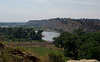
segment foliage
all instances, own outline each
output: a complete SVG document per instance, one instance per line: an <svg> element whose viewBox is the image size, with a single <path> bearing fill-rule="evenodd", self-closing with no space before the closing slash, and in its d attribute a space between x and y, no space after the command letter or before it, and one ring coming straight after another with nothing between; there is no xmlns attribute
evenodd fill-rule
<svg viewBox="0 0 100 62"><path fill-rule="evenodd" d="M63 55L61 54L56 54L58 53L54 54L56 53L50 53L48 54L49 58L49 61L52 62L65 62L65 59Z"/></svg>
<svg viewBox="0 0 100 62"><path fill-rule="evenodd" d="M26 50L30 50L33 54L40 57L41 58L41 62L65 62L65 58L61 51L56 50L43 47L25 47Z"/></svg>
<svg viewBox="0 0 100 62"><path fill-rule="evenodd" d="M52 52L54 53L61 54L61 52L57 50L47 48L43 47L25 47L26 50L32 50L30 51L41 57L46 57L44 56Z"/></svg>
<svg viewBox="0 0 100 62"><path fill-rule="evenodd" d="M43 31L42 30L38 30L36 33L35 30L32 28L28 28L18 27L12 28L0 27L0 35L2 36L2 40L5 41L27 41L38 40L42 40L42 33Z"/></svg>
<svg viewBox="0 0 100 62"><path fill-rule="evenodd" d="M85 32L80 29L77 30L72 33L66 32L62 32L60 36L56 38L54 38L55 41L54 42L55 46L59 47L64 48L65 52L64 55L71 58L76 59L95 59L100 60L100 32Z"/></svg>

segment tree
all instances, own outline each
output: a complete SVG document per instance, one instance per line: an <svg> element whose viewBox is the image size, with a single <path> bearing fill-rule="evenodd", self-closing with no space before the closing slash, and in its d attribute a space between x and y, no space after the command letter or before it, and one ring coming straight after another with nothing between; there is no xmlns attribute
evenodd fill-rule
<svg viewBox="0 0 100 62"><path fill-rule="evenodd" d="M37 38L38 40L42 40L42 34L43 30L38 30L37 33Z"/></svg>
<svg viewBox="0 0 100 62"><path fill-rule="evenodd" d="M70 34L72 33L66 32L62 32L59 37L54 38L55 41L52 43L54 43L56 47L62 47L60 48L64 47L64 41L66 41L66 38L72 35Z"/></svg>
<svg viewBox="0 0 100 62"><path fill-rule="evenodd" d="M2 35L2 40L5 41L10 41L8 40L12 41L10 40L15 41L25 41L30 40L28 41L33 40L42 40L42 32L44 31L40 30L38 32L34 32L36 31L32 28L26 28L20 27L10 28L6 28L0 27L0 35Z"/></svg>
<svg viewBox="0 0 100 62"><path fill-rule="evenodd" d="M86 32L79 30L75 31L77 32L71 33L65 32L61 33L59 37L55 38L54 37L54 42L55 46L60 47L58 46L63 45L64 51L65 56L68 57L72 58L73 59L95 59L100 60L100 32Z"/></svg>
<svg viewBox="0 0 100 62"><path fill-rule="evenodd" d="M31 30L29 33L28 38L32 40L36 40L36 34L34 30Z"/></svg>

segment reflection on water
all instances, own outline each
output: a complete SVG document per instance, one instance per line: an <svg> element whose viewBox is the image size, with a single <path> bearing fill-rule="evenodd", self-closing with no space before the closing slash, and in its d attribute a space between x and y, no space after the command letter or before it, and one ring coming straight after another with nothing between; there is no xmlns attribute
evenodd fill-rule
<svg viewBox="0 0 100 62"><path fill-rule="evenodd" d="M48 41L53 41L54 36L55 37L57 37L61 34L60 33L54 32L43 31L42 35L45 36L41 39Z"/></svg>

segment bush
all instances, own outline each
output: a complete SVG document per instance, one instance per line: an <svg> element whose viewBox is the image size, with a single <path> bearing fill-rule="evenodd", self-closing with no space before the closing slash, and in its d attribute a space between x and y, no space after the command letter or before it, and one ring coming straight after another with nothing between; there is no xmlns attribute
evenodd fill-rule
<svg viewBox="0 0 100 62"><path fill-rule="evenodd" d="M65 59L63 55L61 54L50 53L49 55L48 53L48 56L49 62L65 62Z"/></svg>

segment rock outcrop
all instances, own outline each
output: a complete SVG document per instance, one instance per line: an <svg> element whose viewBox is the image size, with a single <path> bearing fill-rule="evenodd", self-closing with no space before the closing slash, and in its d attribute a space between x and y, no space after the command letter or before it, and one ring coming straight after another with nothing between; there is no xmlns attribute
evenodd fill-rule
<svg viewBox="0 0 100 62"><path fill-rule="evenodd" d="M18 48L11 47L7 45L5 45L2 43L0 43L0 62L7 62L5 61L10 62L9 60L10 59L6 57L9 57L10 57L11 61L12 62L39 62L39 58L30 53L28 53L24 51L20 50L22 49L16 49ZM8 56L8 55L9 55L10 56Z"/></svg>
<svg viewBox="0 0 100 62"><path fill-rule="evenodd" d="M100 61L93 59L88 60L84 59L80 60L70 60L66 62L100 62Z"/></svg>

